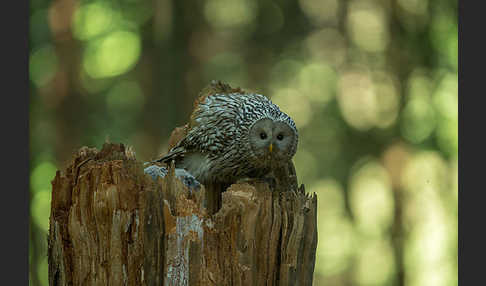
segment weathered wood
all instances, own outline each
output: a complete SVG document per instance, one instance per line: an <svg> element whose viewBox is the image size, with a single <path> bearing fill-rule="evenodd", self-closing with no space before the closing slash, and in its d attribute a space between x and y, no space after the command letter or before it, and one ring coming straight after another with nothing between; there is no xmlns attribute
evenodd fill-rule
<svg viewBox="0 0 486 286"><path fill-rule="evenodd" d="M272 191L266 182L254 181L234 184L222 194L220 210L211 216L205 208L206 189L190 190L178 180L171 168L166 178L159 178L157 182L143 172L142 164L122 144L105 144L101 150L82 148L74 158L72 164L63 172L58 171L52 183L53 188L48 247L49 285L312 285L317 240L316 217L316 195L306 195L302 185L299 190L282 192Z"/></svg>

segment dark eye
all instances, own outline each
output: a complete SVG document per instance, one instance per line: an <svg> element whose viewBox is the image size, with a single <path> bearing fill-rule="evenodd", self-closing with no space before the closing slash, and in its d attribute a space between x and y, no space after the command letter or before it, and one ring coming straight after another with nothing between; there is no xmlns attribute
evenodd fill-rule
<svg viewBox="0 0 486 286"><path fill-rule="evenodd" d="M263 140L267 138L267 134L265 132L261 132L260 134L260 138Z"/></svg>
<svg viewBox="0 0 486 286"><path fill-rule="evenodd" d="M278 140L283 140L284 137L283 134L278 134L277 137Z"/></svg>

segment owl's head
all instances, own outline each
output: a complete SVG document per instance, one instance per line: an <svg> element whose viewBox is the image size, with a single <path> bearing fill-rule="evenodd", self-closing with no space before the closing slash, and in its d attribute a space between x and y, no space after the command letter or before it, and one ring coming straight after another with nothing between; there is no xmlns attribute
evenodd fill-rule
<svg viewBox="0 0 486 286"><path fill-rule="evenodd" d="M270 118L265 118L257 121L250 128L249 136L251 148L255 156L261 158L270 158L277 161L288 161L293 157L297 149L298 135L295 126L291 126L286 120L274 120Z"/></svg>

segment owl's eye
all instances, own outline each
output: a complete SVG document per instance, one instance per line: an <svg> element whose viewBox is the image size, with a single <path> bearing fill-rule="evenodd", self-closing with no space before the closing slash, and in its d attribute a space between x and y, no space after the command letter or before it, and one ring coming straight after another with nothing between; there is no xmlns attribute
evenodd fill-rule
<svg viewBox="0 0 486 286"><path fill-rule="evenodd" d="M265 132L261 132L260 134L260 138L263 140L267 138L267 134Z"/></svg>
<svg viewBox="0 0 486 286"><path fill-rule="evenodd" d="M283 134L278 134L277 137L277 139L281 141L282 139L283 141L283 136L284 138Z"/></svg>

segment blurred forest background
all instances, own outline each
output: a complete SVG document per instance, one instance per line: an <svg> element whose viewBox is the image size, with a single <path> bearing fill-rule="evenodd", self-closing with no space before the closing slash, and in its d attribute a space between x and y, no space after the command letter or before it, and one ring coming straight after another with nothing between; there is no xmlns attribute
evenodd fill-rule
<svg viewBox="0 0 486 286"><path fill-rule="evenodd" d="M199 1L143 0L89 0L30 0L30 38L29 71L30 97L30 232L29 257L31 286L47 285L47 236L51 194L51 183L57 169L64 170L75 152L82 146L101 148L106 139L133 146L139 161L147 161L166 151L168 138L173 128L186 122L198 92L214 78L268 96L296 121L301 136L295 161L299 181L318 196L318 242L314 285L413 285L440 286L457 285L458 115L458 13L456 0L203 0Z"/></svg>

